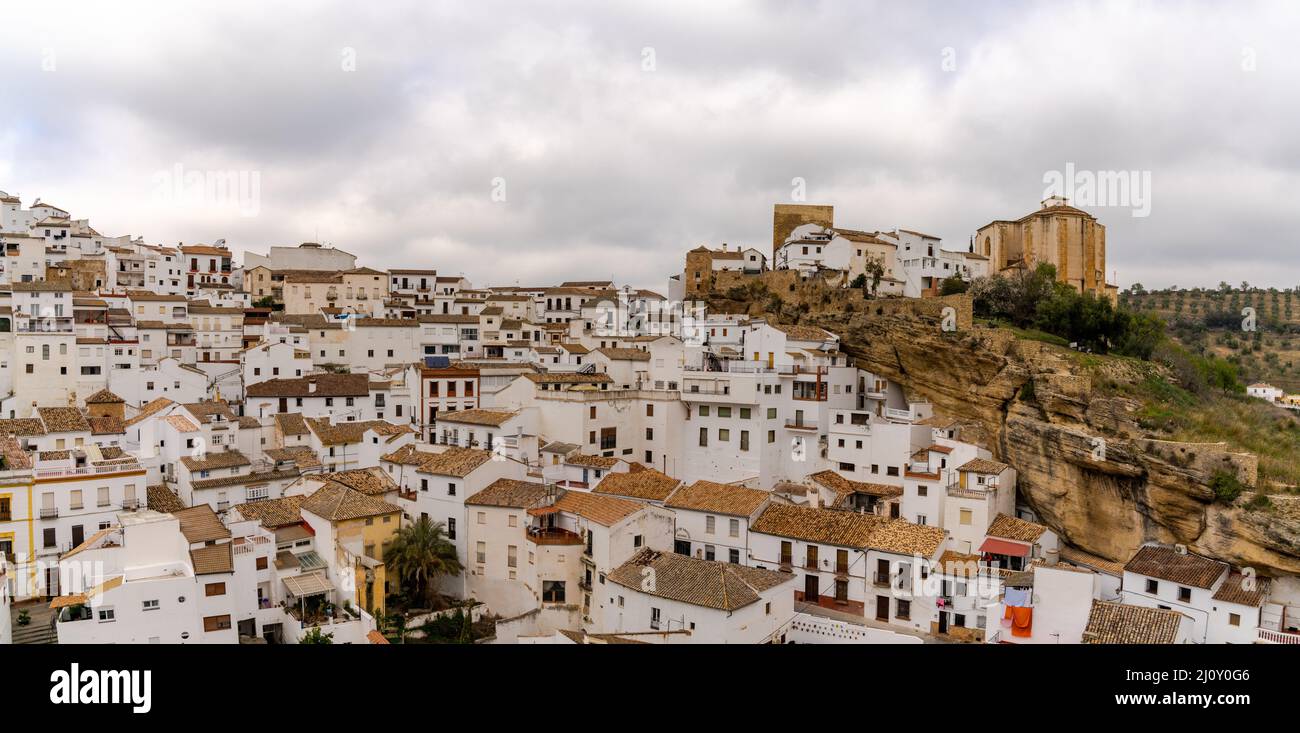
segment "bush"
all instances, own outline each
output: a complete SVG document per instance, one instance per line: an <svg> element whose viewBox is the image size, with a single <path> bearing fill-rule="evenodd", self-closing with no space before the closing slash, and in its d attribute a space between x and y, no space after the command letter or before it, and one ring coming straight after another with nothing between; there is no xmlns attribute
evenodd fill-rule
<svg viewBox="0 0 1300 733"><path fill-rule="evenodd" d="M971 285L965 281L959 272L943 280L940 289L940 295L943 296L966 293Z"/></svg>
<svg viewBox="0 0 1300 733"><path fill-rule="evenodd" d="M1043 264L1032 272L1020 271L1010 276L999 275L979 278L969 286L976 316L1005 321L1018 328L1039 330L1077 344L1078 348L1103 354L1112 352L1148 360L1165 338L1165 324L1153 315L1138 313L1113 306L1110 301L1090 293L1080 293L1068 284L1057 282L1055 266Z"/></svg>
<svg viewBox="0 0 1300 733"><path fill-rule="evenodd" d="M1241 494L1245 487L1234 474L1222 470L1214 472L1209 484L1214 496L1216 503L1229 504L1236 500Z"/></svg>

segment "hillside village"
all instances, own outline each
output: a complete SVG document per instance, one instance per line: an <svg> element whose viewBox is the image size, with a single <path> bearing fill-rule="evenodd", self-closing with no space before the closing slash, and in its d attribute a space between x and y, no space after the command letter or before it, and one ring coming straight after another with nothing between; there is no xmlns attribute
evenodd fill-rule
<svg viewBox="0 0 1300 733"><path fill-rule="evenodd" d="M106 236L68 210L0 192L0 457L0 643L411 643L438 641L544 644L679 643L1300 644L1300 580L1274 567L1245 566L1148 532L1103 555L1071 543L1067 528L1025 500L1023 478L1051 473L1016 460L979 425L927 398L904 372L868 366L831 323L784 320L780 307L717 308L761 291L775 303L848 301L859 318L899 318L938 333L972 328L969 282L1050 266L1058 283L1116 304L1120 291L1106 280L1106 228L1092 215L1054 196L1020 218L992 220L956 250L919 231L841 229L832 206L777 204L770 243L687 247L663 294L606 280L495 286L441 273L460 263L411 262L409 269L375 270L344 249L310 242L238 255L223 243L164 246L131 235Z"/></svg>

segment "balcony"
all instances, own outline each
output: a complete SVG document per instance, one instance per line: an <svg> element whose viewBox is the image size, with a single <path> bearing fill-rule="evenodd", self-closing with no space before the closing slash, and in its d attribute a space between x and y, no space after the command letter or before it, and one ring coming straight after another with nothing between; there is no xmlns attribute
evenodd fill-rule
<svg viewBox="0 0 1300 733"><path fill-rule="evenodd" d="M131 462L96 466L39 468L35 470L34 474L36 478L49 478L69 476L85 476L135 472L144 470L139 463Z"/></svg>
<svg viewBox="0 0 1300 733"><path fill-rule="evenodd" d="M818 425L798 420L787 420L785 423L785 428L793 430L799 430L815 432L818 430Z"/></svg>
<svg viewBox="0 0 1300 733"><path fill-rule="evenodd" d="M1300 634L1290 632L1267 629L1262 626L1257 629L1257 638L1260 643L1277 644L1300 645Z"/></svg>
<svg viewBox="0 0 1300 733"><path fill-rule="evenodd" d="M527 534L527 539L537 545L585 545L584 541L580 535L571 531L557 528L530 528Z"/></svg>
<svg viewBox="0 0 1300 733"><path fill-rule="evenodd" d="M873 585L877 587L883 587L887 588L892 587L892 577L887 573L881 573L877 572L872 574Z"/></svg>
<svg viewBox="0 0 1300 733"><path fill-rule="evenodd" d="M141 502L137 499L124 499L121 504L121 509L128 511L133 511L140 508Z"/></svg>
<svg viewBox="0 0 1300 733"><path fill-rule="evenodd" d="M39 518L44 519L53 519L59 517L59 510L56 508L43 508L39 510Z"/></svg>

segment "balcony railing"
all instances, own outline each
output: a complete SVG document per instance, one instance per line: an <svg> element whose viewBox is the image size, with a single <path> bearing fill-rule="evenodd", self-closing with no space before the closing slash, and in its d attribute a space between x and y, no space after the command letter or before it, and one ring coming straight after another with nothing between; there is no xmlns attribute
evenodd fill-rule
<svg viewBox="0 0 1300 733"><path fill-rule="evenodd" d="M1257 637L1259 641L1267 643L1278 644L1300 645L1300 634L1273 630L1260 627L1257 631Z"/></svg>
<svg viewBox="0 0 1300 733"><path fill-rule="evenodd" d="M543 529L531 528L527 534L527 539L535 544L542 545L583 545L584 541L580 535L568 530L553 528Z"/></svg>
<svg viewBox="0 0 1300 733"><path fill-rule="evenodd" d="M59 510L56 508L43 508L39 510L39 518L44 519L51 519L59 517Z"/></svg>
<svg viewBox="0 0 1300 733"><path fill-rule="evenodd" d="M94 466L68 467L53 467L36 469L34 475L38 478L46 478L68 476L102 475L106 474L130 472L144 470L140 464L132 462Z"/></svg>

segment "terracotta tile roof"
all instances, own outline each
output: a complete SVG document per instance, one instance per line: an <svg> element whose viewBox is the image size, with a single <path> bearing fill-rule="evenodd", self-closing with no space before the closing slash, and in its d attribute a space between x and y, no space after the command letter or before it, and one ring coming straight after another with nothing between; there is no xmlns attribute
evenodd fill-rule
<svg viewBox="0 0 1300 733"><path fill-rule="evenodd" d="M999 513L989 527L986 534L990 536L1029 543L1035 542L1047 531L1047 527L1008 515Z"/></svg>
<svg viewBox="0 0 1300 733"><path fill-rule="evenodd" d="M120 434L125 433L126 426L124 421L119 418L111 416L105 416L101 417L88 417L87 421L91 428L92 435L97 435Z"/></svg>
<svg viewBox="0 0 1300 733"><path fill-rule="evenodd" d="M389 453L380 456L381 461L393 463L401 465L409 465L418 466L435 454L431 452L419 451L414 444L407 444Z"/></svg>
<svg viewBox="0 0 1300 733"><path fill-rule="evenodd" d="M1103 558L1073 547L1061 545L1059 552L1060 559L1070 563L1091 569L1114 576L1122 576L1123 570L1123 564Z"/></svg>
<svg viewBox="0 0 1300 733"><path fill-rule="evenodd" d="M879 516L782 504L770 504L751 526L751 531L825 544L856 548L866 548L875 527L886 520Z"/></svg>
<svg viewBox="0 0 1300 733"><path fill-rule="evenodd" d="M1125 571L1209 590L1228 567L1225 563L1219 562L1190 552L1180 553L1175 548L1153 545L1148 545L1140 548L1124 567Z"/></svg>
<svg viewBox="0 0 1300 733"><path fill-rule="evenodd" d="M438 420L442 422L460 423L490 426L500 426L515 416L518 412L483 409L471 409L439 413Z"/></svg>
<svg viewBox="0 0 1300 733"><path fill-rule="evenodd" d="M0 419L0 435L11 435L21 437L44 436L46 432L42 421L37 418L17 418L15 419Z"/></svg>
<svg viewBox="0 0 1300 733"><path fill-rule="evenodd" d="M810 474L808 478L821 485L834 491L842 497L858 493L885 498L901 496L903 492L901 487L875 483L855 481L844 477L832 470L826 470Z"/></svg>
<svg viewBox="0 0 1300 733"><path fill-rule="evenodd" d="M309 432L302 414L300 413L278 413L273 416L276 425L282 435L289 436L305 435Z"/></svg>
<svg viewBox="0 0 1300 733"><path fill-rule="evenodd" d="M156 511L164 513L174 513L185 508L183 503L177 495L163 485L154 485L146 487L147 508Z"/></svg>
<svg viewBox="0 0 1300 733"><path fill-rule="evenodd" d="M294 495L273 499L246 503L237 505L233 507L244 519L261 521L262 526L271 529L298 524L302 521L300 507L307 497L300 495Z"/></svg>
<svg viewBox="0 0 1300 733"><path fill-rule="evenodd" d="M327 483L315 492L301 504L300 509L317 515L332 522L343 521L390 514L400 514L401 508L375 497L370 496L335 483Z"/></svg>
<svg viewBox="0 0 1300 733"><path fill-rule="evenodd" d="M181 406L200 422L208 422L208 417L217 416L228 421L235 421L239 418L227 402L211 400L191 403L185 403Z"/></svg>
<svg viewBox="0 0 1300 733"><path fill-rule="evenodd" d="M399 488L395 481L390 477L379 467L368 467L364 468L342 471L320 475L318 478L339 484L371 496L379 496L391 492L396 492Z"/></svg>
<svg viewBox="0 0 1300 733"><path fill-rule="evenodd" d="M287 448L277 449L265 449L264 454L271 460L277 462L287 461L292 462L300 469L321 467L321 460L310 446L292 446Z"/></svg>
<svg viewBox="0 0 1300 733"><path fill-rule="evenodd" d="M665 507L749 518L771 498L769 492L735 485L723 484L705 480L701 480L679 489L665 502Z"/></svg>
<svg viewBox="0 0 1300 733"><path fill-rule="evenodd" d="M786 334L788 339L800 341L824 341L834 338L833 334L825 330L815 326L803 325L791 325L770 323L772 327Z"/></svg>
<svg viewBox="0 0 1300 733"><path fill-rule="evenodd" d="M934 572L954 576L969 577L979 574L981 555L960 553L954 550L945 550L936 563Z"/></svg>
<svg viewBox="0 0 1300 733"><path fill-rule="evenodd" d="M1176 642L1182 618L1181 614L1175 611L1094 600L1083 636L1082 642L1086 644L1171 644Z"/></svg>
<svg viewBox="0 0 1300 733"><path fill-rule="evenodd" d="M130 427L144 420L158 412L176 403L169 399L163 397L159 397L143 406L139 413L126 421L126 426Z"/></svg>
<svg viewBox="0 0 1300 733"><path fill-rule="evenodd" d="M862 549L873 549L894 554L909 555L917 554L927 558L932 557L944 542L945 532L937 527L915 524L899 519L889 519L874 515L783 504L770 504L751 527L751 531L838 546Z"/></svg>
<svg viewBox="0 0 1300 733"><path fill-rule="evenodd" d="M300 475L300 470L296 466L285 470L273 471L263 471L232 476L226 476L192 481L191 486L197 490L243 485L248 486L295 478Z"/></svg>
<svg viewBox="0 0 1300 733"><path fill-rule="evenodd" d="M45 425L46 431L50 433L69 432L90 432L90 426L78 408L68 407L38 407L38 413Z"/></svg>
<svg viewBox="0 0 1300 733"><path fill-rule="evenodd" d="M180 522L180 529L186 540L192 544L231 538L231 532L222 522L210 505L206 503L171 512Z"/></svg>
<svg viewBox="0 0 1300 733"><path fill-rule="evenodd" d="M331 424L328 418L305 418L308 429L325 445L335 445L361 442L366 431L371 430L390 439L402 434L413 432L409 427L381 420L346 422Z"/></svg>
<svg viewBox="0 0 1300 733"><path fill-rule="evenodd" d="M232 547L232 543L227 542L189 550L194 574L199 575L230 573L234 571Z"/></svg>
<svg viewBox="0 0 1300 733"><path fill-rule="evenodd" d="M182 464L192 472L240 467L250 465L250 461L238 449L218 452L208 452L199 457L185 456L181 458Z"/></svg>
<svg viewBox="0 0 1300 733"><path fill-rule="evenodd" d="M466 505L490 506L525 509L535 506L548 495L548 489L544 484L540 483L501 478L465 500Z"/></svg>
<svg viewBox="0 0 1300 733"><path fill-rule="evenodd" d="M364 397L369 393L369 375L363 374L321 374L291 379L273 379L249 385L245 393L250 397ZM311 385L315 385L314 392Z"/></svg>
<svg viewBox="0 0 1300 733"><path fill-rule="evenodd" d="M554 504L557 510L571 513L605 526L611 526L640 510L644 506L636 501L575 491L566 491Z"/></svg>
<svg viewBox="0 0 1300 733"><path fill-rule="evenodd" d="M916 524L900 519L889 519L877 527L871 535L870 544L873 549L900 555L919 555L925 558L931 558L945 542L945 531L938 527Z"/></svg>
<svg viewBox="0 0 1300 733"><path fill-rule="evenodd" d="M648 352L640 349L630 348L613 348L608 347L596 349L596 352L612 360L627 361L649 361L651 357Z"/></svg>
<svg viewBox="0 0 1300 733"><path fill-rule="evenodd" d="M1240 572L1232 572L1224 581L1212 597L1214 600L1238 604L1253 607L1260 607L1271 592L1271 580L1267 578L1252 577L1248 578Z"/></svg>
<svg viewBox="0 0 1300 733"><path fill-rule="evenodd" d="M958 467L957 471L962 471L986 474L998 474L1009 467L1007 464L982 458L975 458Z"/></svg>
<svg viewBox="0 0 1300 733"><path fill-rule="evenodd" d="M592 373L587 374L568 372L552 372L550 373L530 373L521 375L535 383L550 384L588 384L609 383L613 381L608 374ZM566 348L569 345L560 345Z"/></svg>
<svg viewBox="0 0 1300 733"><path fill-rule="evenodd" d="M606 576L609 580L630 589L658 597L708 608L732 611L749 605L762 599L760 593L793 581L794 575L743 566L738 564L710 561L645 548ZM653 568L653 576L645 575L645 568ZM647 577L653 577L653 582L647 583Z"/></svg>
<svg viewBox="0 0 1300 733"><path fill-rule="evenodd" d="M84 404L118 404L126 402L121 398L106 388L104 388L87 397Z"/></svg>
<svg viewBox="0 0 1300 733"><path fill-rule="evenodd" d="M191 433L199 431L199 427L184 415L178 414L174 414L162 419L180 433Z"/></svg>
<svg viewBox="0 0 1300 733"><path fill-rule="evenodd" d="M618 496L651 501L665 501L679 485L680 481L654 469L647 469L641 471L622 473L611 473L606 475L594 489L593 493Z"/></svg>
<svg viewBox="0 0 1300 733"><path fill-rule="evenodd" d="M597 456L579 453L570 455L564 460L566 464L583 467L587 467L605 469L609 469L613 467L618 463L619 459L614 457Z"/></svg>
<svg viewBox="0 0 1300 733"><path fill-rule="evenodd" d="M492 460L495 454L490 451L479 449L455 446L451 446L441 453L432 453L417 467L417 472L444 476L463 477L471 473L479 467Z"/></svg>

